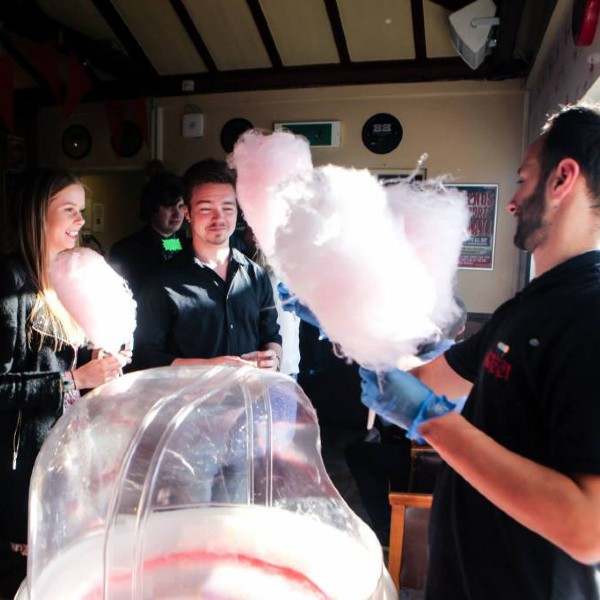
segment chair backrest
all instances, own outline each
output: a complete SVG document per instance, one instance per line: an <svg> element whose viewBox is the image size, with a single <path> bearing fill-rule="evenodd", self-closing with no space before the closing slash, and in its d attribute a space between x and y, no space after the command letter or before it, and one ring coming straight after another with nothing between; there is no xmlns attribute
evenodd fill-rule
<svg viewBox="0 0 600 600"><path fill-rule="evenodd" d="M433 498L432 494L426 494L391 492L389 496L391 507L391 515L390 538L388 560L388 570L398 590L403 586L418 589L424 587L427 563L427 537L429 513Z"/></svg>
<svg viewBox="0 0 600 600"><path fill-rule="evenodd" d="M411 450L410 472L409 476L408 491L416 493L425 493L429 494L433 493L435 483L442 461L441 457L434 449L427 445L421 446L412 441Z"/></svg>
<svg viewBox="0 0 600 600"><path fill-rule="evenodd" d="M428 549L427 545L428 535L429 511L433 498L432 494L436 477L443 460L431 447L413 444L411 451L411 465L409 481L409 493L391 492L389 498L391 510L390 539L388 561L388 570L398 590L402 588L419 589L424 588L428 561Z"/></svg>

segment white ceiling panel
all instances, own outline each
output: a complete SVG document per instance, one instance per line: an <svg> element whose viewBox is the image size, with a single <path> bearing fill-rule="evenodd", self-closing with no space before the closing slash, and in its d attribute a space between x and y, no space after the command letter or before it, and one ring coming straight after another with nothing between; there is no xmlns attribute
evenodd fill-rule
<svg viewBox="0 0 600 600"><path fill-rule="evenodd" d="M260 4L267 20L282 61L285 66L304 65L328 63L339 63L339 58L327 12L322 0L302 0L301 8L296 0L260 0Z"/></svg>
<svg viewBox="0 0 600 600"><path fill-rule="evenodd" d="M168 2L164 1L153 1L141 3L137 0L112 0L114 5L151 62L160 75L172 75L186 73L203 72L207 69L177 16Z"/></svg>
<svg viewBox="0 0 600 600"><path fill-rule="evenodd" d="M428 58L448 57L457 56L457 53L454 48L451 41L450 35L449 16L452 12L428 0L424 0L424 18L426 42L426 53Z"/></svg>
<svg viewBox="0 0 600 600"><path fill-rule="evenodd" d="M245 0L184 0L185 5L209 51L218 69L222 71L227 70L265 68L272 66L247 4Z"/></svg>
<svg viewBox="0 0 600 600"><path fill-rule="evenodd" d="M353 61L369 61L410 59L415 57L414 45L412 31L412 17L410 0L337 0L338 5L346 37L350 56Z"/></svg>

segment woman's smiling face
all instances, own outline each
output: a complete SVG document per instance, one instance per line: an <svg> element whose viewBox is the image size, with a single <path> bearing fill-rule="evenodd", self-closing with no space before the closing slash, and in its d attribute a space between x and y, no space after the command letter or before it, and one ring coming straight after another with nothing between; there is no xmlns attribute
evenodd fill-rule
<svg viewBox="0 0 600 600"><path fill-rule="evenodd" d="M51 258L63 250L75 247L79 232L85 222L82 214L85 207L85 193L83 187L77 184L72 184L58 192L50 201L46 218L48 249Z"/></svg>

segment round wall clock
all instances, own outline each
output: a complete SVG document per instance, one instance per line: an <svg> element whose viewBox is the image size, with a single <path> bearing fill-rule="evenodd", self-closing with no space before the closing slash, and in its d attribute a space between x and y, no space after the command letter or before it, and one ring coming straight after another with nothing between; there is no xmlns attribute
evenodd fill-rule
<svg viewBox="0 0 600 600"><path fill-rule="evenodd" d="M143 136L138 126L134 123L130 121L124 121L121 126L121 141L120 148L116 145L115 141L111 136L111 144L113 149L118 156L125 158L133 157L138 153L142 146L143 142Z"/></svg>
<svg viewBox="0 0 600 600"><path fill-rule="evenodd" d="M226 153L232 152L235 144L240 135L246 131L253 128L253 124L248 120L241 118L234 118L225 123L221 131L220 138L221 144Z"/></svg>
<svg viewBox="0 0 600 600"><path fill-rule="evenodd" d="M92 146L92 140L90 132L84 125L74 124L66 128L62 136L62 149L65 155L70 158L76 160L82 159L89 154Z"/></svg>
<svg viewBox="0 0 600 600"><path fill-rule="evenodd" d="M385 154L391 152L400 144L403 134L403 129L398 119L392 115L387 113L378 113L369 118L365 123L362 130L362 141L366 148L377 154Z"/></svg>

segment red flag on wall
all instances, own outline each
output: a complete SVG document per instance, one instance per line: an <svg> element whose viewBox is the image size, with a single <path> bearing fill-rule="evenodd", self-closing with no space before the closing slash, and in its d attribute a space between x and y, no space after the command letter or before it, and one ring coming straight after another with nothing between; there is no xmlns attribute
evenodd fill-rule
<svg viewBox="0 0 600 600"><path fill-rule="evenodd" d="M40 74L49 85L55 98L60 105L62 101L60 85L59 64L59 54L56 42L53 41L42 44L31 45L28 50L30 56L38 68Z"/></svg>
<svg viewBox="0 0 600 600"><path fill-rule="evenodd" d="M114 145L115 151L119 156L121 152L122 134L122 130L125 112L125 101L117 100L105 100L104 102L110 134Z"/></svg>
<svg viewBox="0 0 600 600"><path fill-rule="evenodd" d="M68 58L68 74L66 96L63 108L63 113L65 117L70 115L92 87L92 83L86 73L85 70L75 55L71 53Z"/></svg>
<svg viewBox="0 0 600 600"><path fill-rule="evenodd" d="M12 59L8 56L4 55L0 55L0 117L9 133L14 133L14 71Z"/></svg>
<svg viewBox="0 0 600 600"><path fill-rule="evenodd" d="M142 96L129 100L105 100L104 103L110 132L116 153L120 155L122 144L122 135L123 123L126 121L131 121L137 126L146 144L149 145L148 126L148 120L146 108L146 99Z"/></svg>
<svg viewBox="0 0 600 600"><path fill-rule="evenodd" d="M146 99L144 96L140 96L132 100L133 116L133 120L140 130L144 141L149 147L148 119L146 104Z"/></svg>

